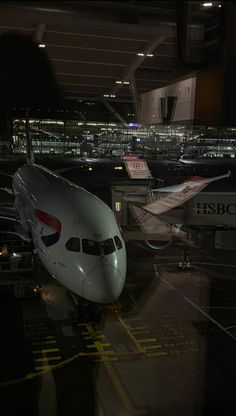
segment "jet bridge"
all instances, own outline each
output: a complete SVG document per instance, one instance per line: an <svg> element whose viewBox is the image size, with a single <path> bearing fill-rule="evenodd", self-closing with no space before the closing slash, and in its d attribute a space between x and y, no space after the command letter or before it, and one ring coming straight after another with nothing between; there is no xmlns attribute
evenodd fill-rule
<svg viewBox="0 0 236 416"><path fill-rule="evenodd" d="M197 225L220 226L236 226L236 192L201 192L183 204L160 215L164 220L173 223L180 223L186 225ZM156 198L164 198L162 193L157 193Z"/></svg>
<svg viewBox="0 0 236 416"><path fill-rule="evenodd" d="M173 226L179 224L191 227L206 226L210 227L215 235L215 247L222 249L236 249L236 192L200 192L184 203L157 216L151 214L147 217L148 213L143 217L145 226L134 232L129 230L136 224L145 213L142 207L151 202L164 198L166 194L163 187L161 192L152 189L147 186L135 186L112 186L112 207L120 224L124 227L126 239L155 240L169 241L173 235Z"/></svg>
<svg viewBox="0 0 236 416"><path fill-rule="evenodd" d="M143 210L142 207L148 202L150 195L150 184L136 185L119 186L121 185L112 186L112 207L117 219L117 220L122 227L124 239L127 241L131 240L150 241L155 241L162 245L167 245L172 241L173 235L173 227L160 219L151 215Z"/></svg>

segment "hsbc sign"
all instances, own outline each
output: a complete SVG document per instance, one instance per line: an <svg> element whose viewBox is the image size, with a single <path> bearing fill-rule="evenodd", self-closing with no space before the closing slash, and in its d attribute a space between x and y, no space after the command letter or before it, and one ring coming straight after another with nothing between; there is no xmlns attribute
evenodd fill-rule
<svg viewBox="0 0 236 416"><path fill-rule="evenodd" d="M186 204L186 209L185 214L188 224L197 225L205 224L224 225L236 225L236 193L230 192L201 192Z"/></svg>
<svg viewBox="0 0 236 416"><path fill-rule="evenodd" d="M226 214L231 215L236 215L236 204L234 203L225 204L223 203L202 203L198 202L196 205L196 215L207 215L205 214L212 215L222 215Z"/></svg>

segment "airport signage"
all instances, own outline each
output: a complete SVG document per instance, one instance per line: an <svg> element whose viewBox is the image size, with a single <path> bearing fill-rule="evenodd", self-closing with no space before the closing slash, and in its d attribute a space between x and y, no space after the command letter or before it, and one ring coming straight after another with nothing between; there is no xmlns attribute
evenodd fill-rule
<svg viewBox="0 0 236 416"><path fill-rule="evenodd" d="M132 157L132 159L126 159L124 160L125 164L128 174L131 179L150 179L153 177L152 176L148 167L146 160L141 159Z"/></svg>
<svg viewBox="0 0 236 416"><path fill-rule="evenodd" d="M202 192L194 197L187 205L186 219L188 224L197 225L236 225L236 193L232 192Z"/></svg>
<svg viewBox="0 0 236 416"><path fill-rule="evenodd" d="M182 209L179 207L174 208L162 214L159 217L170 224L197 225L219 226L236 226L236 193L232 192L201 192L186 202L186 204L182 205Z"/></svg>
<svg viewBox="0 0 236 416"><path fill-rule="evenodd" d="M204 202L202 203L198 202L196 205L196 215L225 215L223 214L232 215L236 215L236 205L235 203L231 203L227 204L221 202L213 203L208 203Z"/></svg>

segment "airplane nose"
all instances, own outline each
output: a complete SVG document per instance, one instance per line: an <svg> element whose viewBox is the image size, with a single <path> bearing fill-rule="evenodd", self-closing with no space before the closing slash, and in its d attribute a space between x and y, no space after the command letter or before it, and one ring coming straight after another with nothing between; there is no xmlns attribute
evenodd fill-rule
<svg viewBox="0 0 236 416"><path fill-rule="evenodd" d="M103 267L101 266L97 266L90 272L86 276L84 280L83 289L83 294L85 298L91 301L98 303L110 303L117 299L121 293L123 288L125 279L119 271L119 270L111 265L108 264Z"/></svg>

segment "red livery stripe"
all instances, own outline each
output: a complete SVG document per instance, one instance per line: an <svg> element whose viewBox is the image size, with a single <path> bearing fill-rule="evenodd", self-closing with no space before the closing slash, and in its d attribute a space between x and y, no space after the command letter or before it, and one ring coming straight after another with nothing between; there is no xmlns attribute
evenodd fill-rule
<svg viewBox="0 0 236 416"><path fill-rule="evenodd" d="M39 210L35 210L36 217L42 222L47 225L54 229L60 234L61 232L61 222L55 217L43 211Z"/></svg>

